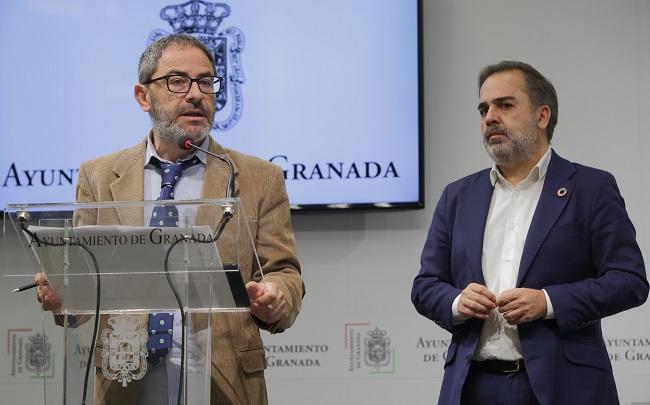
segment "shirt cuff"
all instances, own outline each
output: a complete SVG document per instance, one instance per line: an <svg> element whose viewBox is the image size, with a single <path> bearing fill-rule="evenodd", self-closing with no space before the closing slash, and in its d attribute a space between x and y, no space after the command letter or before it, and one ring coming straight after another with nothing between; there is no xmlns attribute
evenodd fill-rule
<svg viewBox="0 0 650 405"><path fill-rule="evenodd" d="M541 289L544 293L546 301L547 311L546 315L544 319L555 319L555 316L553 306L548 294L545 290L546 289Z"/></svg>
<svg viewBox="0 0 650 405"><path fill-rule="evenodd" d="M453 326L461 324L467 320L468 318L460 313L458 308L460 297L462 293L461 292L454 300L452 304L452 322Z"/></svg>

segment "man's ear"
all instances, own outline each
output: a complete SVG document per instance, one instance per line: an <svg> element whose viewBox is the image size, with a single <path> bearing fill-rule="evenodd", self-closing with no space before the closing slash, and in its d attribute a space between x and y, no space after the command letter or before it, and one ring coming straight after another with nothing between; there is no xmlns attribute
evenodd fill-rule
<svg viewBox="0 0 650 405"><path fill-rule="evenodd" d="M151 104L149 98L148 89L145 85L139 84L134 85L134 96L136 101L140 107L143 111L148 112L151 110Z"/></svg>
<svg viewBox="0 0 650 405"><path fill-rule="evenodd" d="M537 110L537 124L540 129L547 129L549 124L552 112L551 111L549 106L547 105L541 105Z"/></svg>

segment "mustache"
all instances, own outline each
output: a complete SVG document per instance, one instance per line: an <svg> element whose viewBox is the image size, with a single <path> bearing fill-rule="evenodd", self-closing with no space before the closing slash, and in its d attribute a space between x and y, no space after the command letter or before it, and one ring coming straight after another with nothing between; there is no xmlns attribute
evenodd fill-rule
<svg viewBox="0 0 650 405"><path fill-rule="evenodd" d="M496 133L504 135L508 138L510 138L510 135L508 129L504 127L497 125L493 125L495 124L489 126L485 129L484 134L485 139L487 139L492 135Z"/></svg>
<svg viewBox="0 0 650 405"><path fill-rule="evenodd" d="M177 116L180 116L184 114L193 111L191 112L195 112L198 110L203 116L207 117L208 113L206 109L203 104L199 102L200 103L192 104L188 104L181 106L177 112Z"/></svg>

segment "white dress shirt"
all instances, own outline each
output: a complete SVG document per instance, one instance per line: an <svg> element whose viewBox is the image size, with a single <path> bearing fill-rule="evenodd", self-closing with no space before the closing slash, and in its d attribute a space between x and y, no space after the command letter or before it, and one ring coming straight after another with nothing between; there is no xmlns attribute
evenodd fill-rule
<svg viewBox="0 0 650 405"><path fill-rule="evenodd" d="M505 291L515 288L526 237L544 184L545 176L551 156L551 147L546 152L532 169L525 180L514 186L505 179L495 164L490 173L490 179L494 188L485 228L481 264L486 287L498 297ZM514 360L523 358L518 333L517 326L508 324L496 307L484 322L479 343L472 359L480 361L491 359ZM452 311L454 323L462 323L466 318L458 310L459 294L453 302ZM551 301L543 289L547 304L546 318L554 318Z"/></svg>

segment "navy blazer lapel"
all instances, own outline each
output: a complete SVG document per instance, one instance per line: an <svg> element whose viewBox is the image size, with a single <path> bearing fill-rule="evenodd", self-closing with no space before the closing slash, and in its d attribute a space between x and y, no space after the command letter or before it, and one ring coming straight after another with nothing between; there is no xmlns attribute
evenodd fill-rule
<svg viewBox="0 0 650 405"><path fill-rule="evenodd" d="M473 272L474 279L478 282L483 284L485 283L483 275L481 262L485 227L491 201L492 195L494 189L490 181L489 170L485 170L478 175L477 179L464 190L459 196L459 211L462 233L467 255L469 269Z"/></svg>
<svg viewBox="0 0 650 405"><path fill-rule="evenodd" d="M575 168L572 163L560 157L553 150L549 164L542 191L529 228L521 258L517 281L517 287L520 286L544 240L571 198L575 189L575 181L571 178L575 171ZM566 193L559 195L561 189L565 189Z"/></svg>

